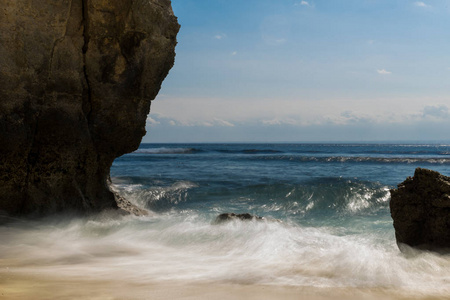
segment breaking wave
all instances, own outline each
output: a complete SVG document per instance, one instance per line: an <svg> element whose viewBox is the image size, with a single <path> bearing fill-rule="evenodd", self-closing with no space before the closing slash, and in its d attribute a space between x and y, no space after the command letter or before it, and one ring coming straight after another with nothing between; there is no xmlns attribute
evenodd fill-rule
<svg viewBox="0 0 450 300"><path fill-rule="evenodd" d="M161 148L144 148L136 150L134 153L141 154L191 154L195 153L202 152L201 150L194 148L167 148L163 147Z"/></svg>

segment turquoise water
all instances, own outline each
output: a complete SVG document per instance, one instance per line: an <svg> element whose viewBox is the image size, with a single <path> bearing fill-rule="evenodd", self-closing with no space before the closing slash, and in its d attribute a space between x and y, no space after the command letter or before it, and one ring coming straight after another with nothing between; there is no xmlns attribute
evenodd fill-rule
<svg viewBox="0 0 450 300"><path fill-rule="evenodd" d="M393 288L415 295L436 295L450 299L450 256L412 250L401 254L396 244L389 209L389 190L413 174L416 167L430 168L450 176L450 145L304 144L143 144L136 152L117 158L110 173L116 190L139 206L147 208L153 213L148 217L120 216L108 212L85 218L64 218L12 223L1 228L0 260L3 266L21 272L74 276L78 275L143 282L174 281L330 287ZM264 221L236 221L220 224L213 223L216 216L223 212L250 213L264 217Z"/></svg>

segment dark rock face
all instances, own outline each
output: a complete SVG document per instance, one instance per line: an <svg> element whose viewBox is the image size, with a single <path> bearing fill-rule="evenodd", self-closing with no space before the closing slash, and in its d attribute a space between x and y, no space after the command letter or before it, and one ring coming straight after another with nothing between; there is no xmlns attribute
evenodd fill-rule
<svg viewBox="0 0 450 300"><path fill-rule="evenodd" d="M259 216L252 215L248 213L239 214L231 213L222 213L224 214L220 214L215 220L216 225L217 224L233 220L241 220L245 221L256 220L264 220L264 218Z"/></svg>
<svg viewBox="0 0 450 300"><path fill-rule="evenodd" d="M443 176L437 172L425 169L417 168L413 178L409 177L402 183L398 185L398 189L391 190L391 200L390 204L391 214L394 221L394 225L397 243L403 244L422 249L445 251L450 249L450 177Z"/></svg>
<svg viewBox="0 0 450 300"><path fill-rule="evenodd" d="M145 132L145 124L151 101L155 98L165 77L174 63L176 39L179 26L171 8L170 0L40 0L0 1L0 210L12 214L46 214L66 210L88 212L117 207L115 198L108 185L109 170L114 158L137 149Z"/></svg>

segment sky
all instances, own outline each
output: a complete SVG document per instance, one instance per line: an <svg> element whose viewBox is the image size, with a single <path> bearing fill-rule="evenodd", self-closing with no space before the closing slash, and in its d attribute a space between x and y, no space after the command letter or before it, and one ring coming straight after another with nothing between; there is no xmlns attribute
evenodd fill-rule
<svg viewBox="0 0 450 300"><path fill-rule="evenodd" d="M167 143L212 142L324 142L343 141L354 142L387 141L450 141L450 0L411 1L403 0L172 0L172 5L181 27L178 37L175 64L163 84L159 94L152 104L143 142Z"/></svg>

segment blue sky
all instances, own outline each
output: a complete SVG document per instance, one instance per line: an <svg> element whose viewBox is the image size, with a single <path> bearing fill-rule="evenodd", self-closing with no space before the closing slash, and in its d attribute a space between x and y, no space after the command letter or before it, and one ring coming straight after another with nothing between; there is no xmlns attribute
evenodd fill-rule
<svg viewBox="0 0 450 300"><path fill-rule="evenodd" d="M413 141L450 140L450 2L445 0L411 1L377 0L172 0L173 9L181 25L176 52L176 61L151 109L143 142L244 142L385 141Z"/></svg>

